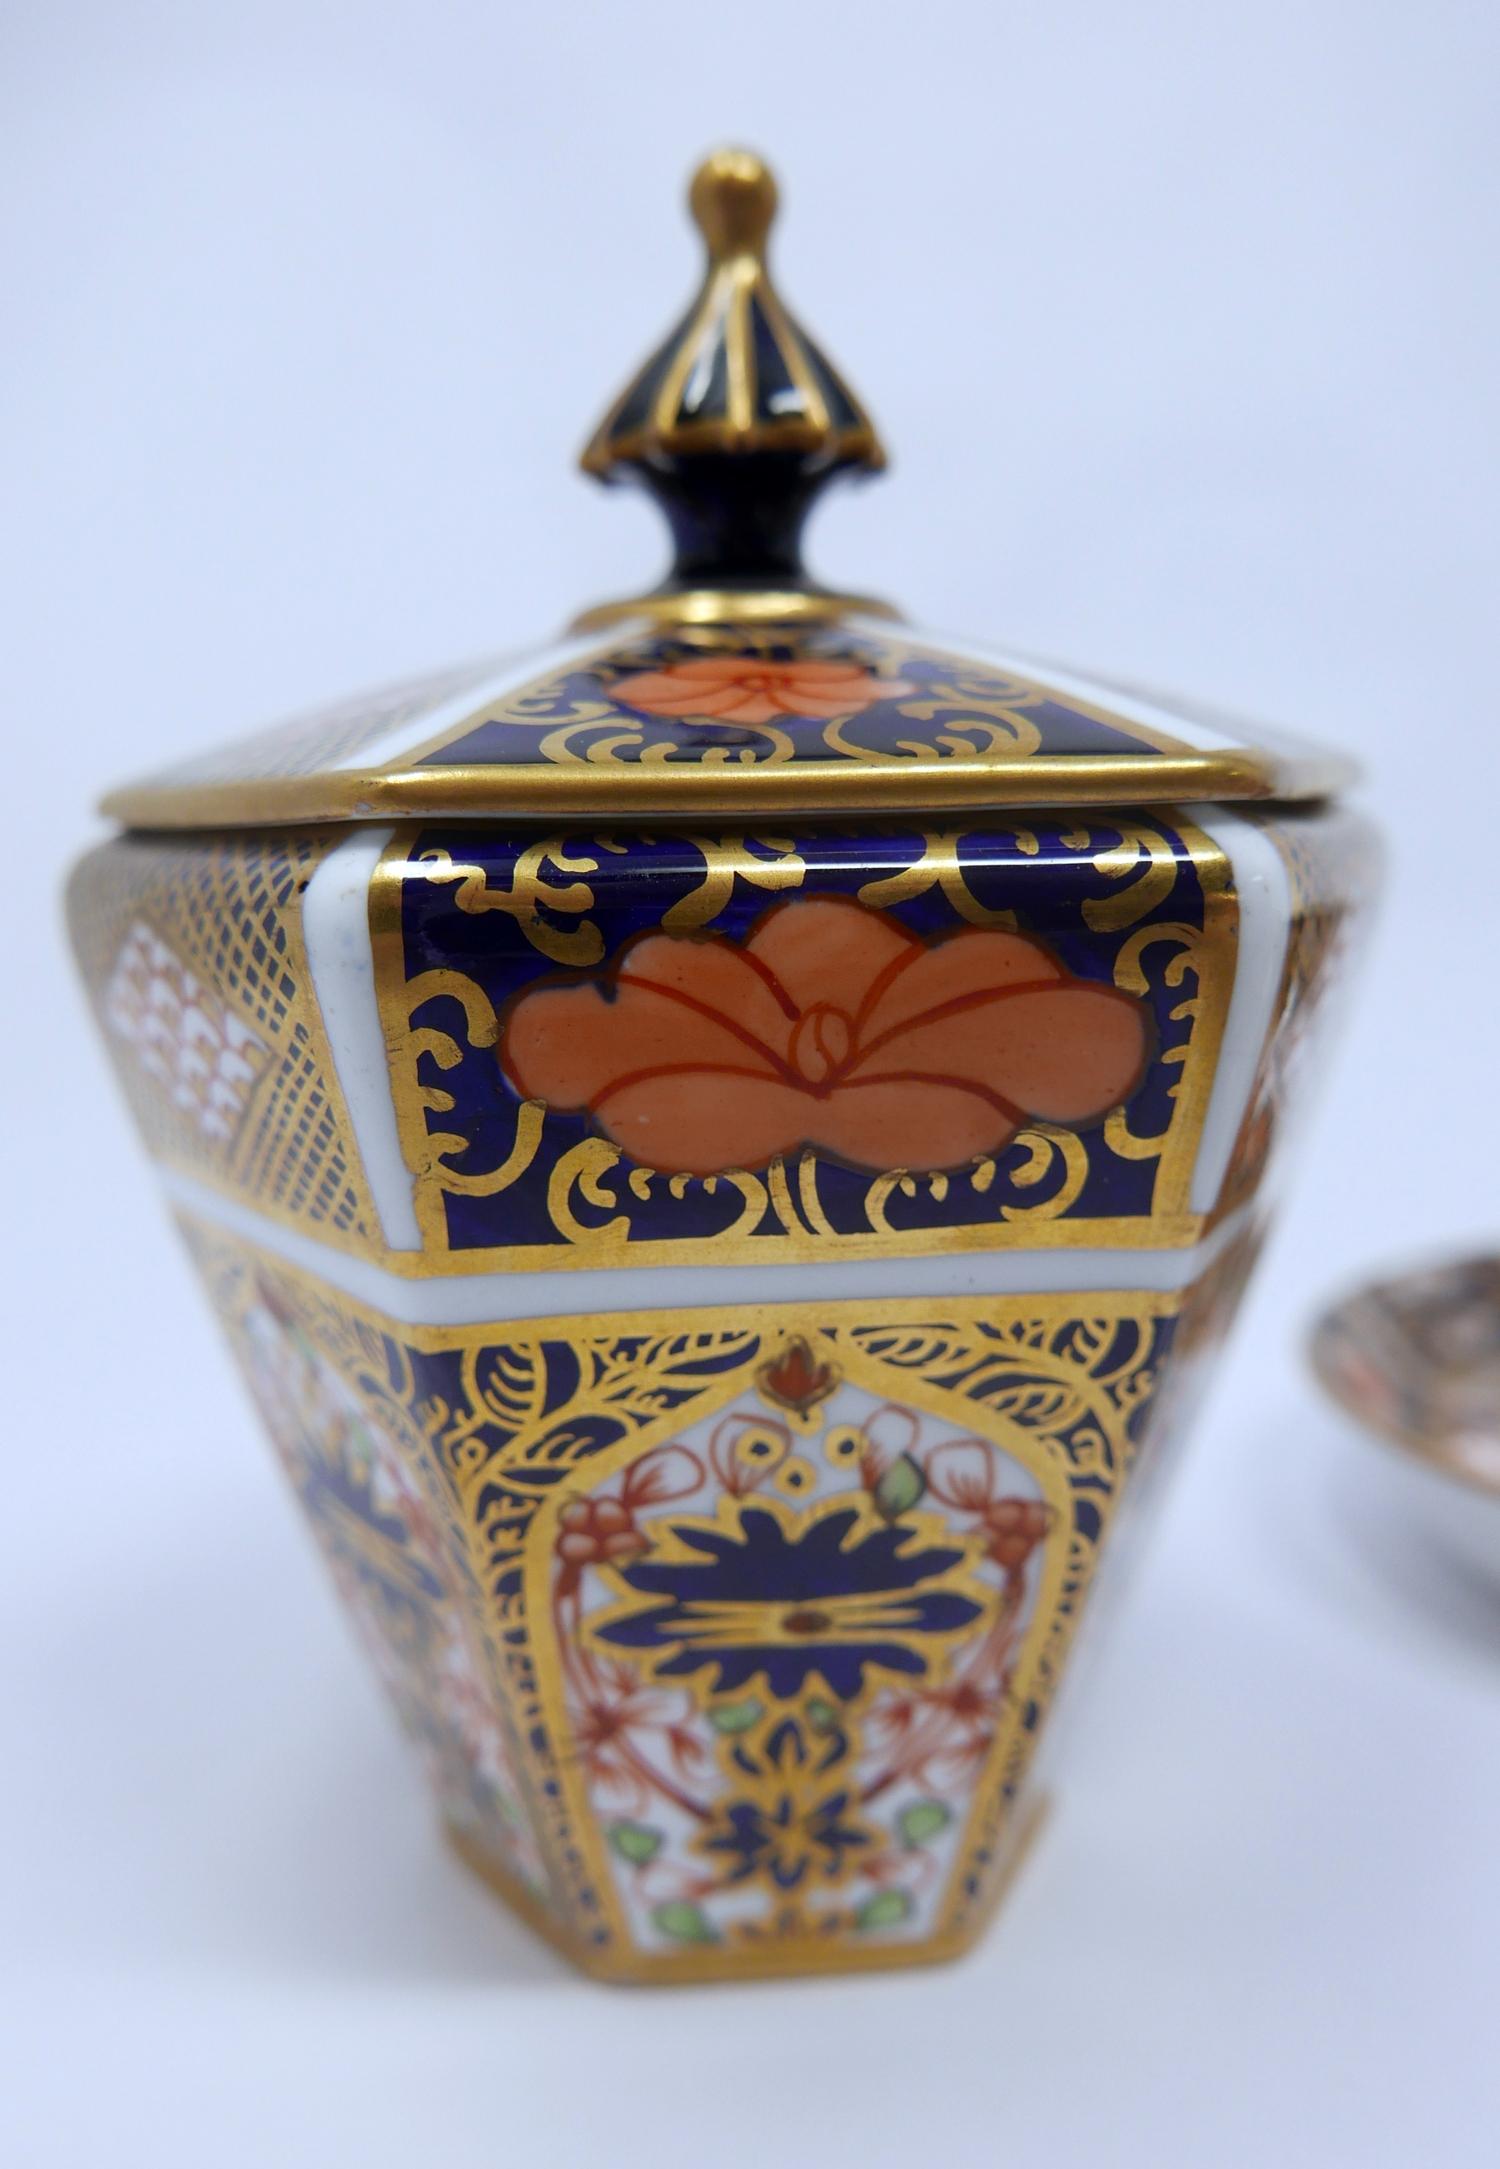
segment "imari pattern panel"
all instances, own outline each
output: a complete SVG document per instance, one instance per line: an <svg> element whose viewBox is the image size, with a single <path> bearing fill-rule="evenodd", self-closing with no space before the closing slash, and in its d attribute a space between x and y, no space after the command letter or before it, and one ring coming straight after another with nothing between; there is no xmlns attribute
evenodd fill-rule
<svg viewBox="0 0 1500 2169"><path fill-rule="evenodd" d="M911 1251L1033 1241L1094 1242L1112 1234L1181 1241L1195 1220L1191 1177L1233 981L1237 909L1225 854L1189 823L1113 818L930 830L735 838L484 835L426 829L398 831L376 871L373 906L384 1037L393 1049L398 1117L426 1245L456 1260L534 1265L613 1257L774 1259L867 1254L895 1238Z"/></svg>
<svg viewBox="0 0 1500 2169"><path fill-rule="evenodd" d="M1007 1869L1012 1814L1122 1489L1141 1448L1182 1303L1180 1294L755 1307L540 1321L526 1328L403 1328L207 1224L183 1226L334 1575L431 1774L447 1824L464 1854L581 1962L606 1975L647 1978L921 1959L958 1947L982 1921Z"/></svg>

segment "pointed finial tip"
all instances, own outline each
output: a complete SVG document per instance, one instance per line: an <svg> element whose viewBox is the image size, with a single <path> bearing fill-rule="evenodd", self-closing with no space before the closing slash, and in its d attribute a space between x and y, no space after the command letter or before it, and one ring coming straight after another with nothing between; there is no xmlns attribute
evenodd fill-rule
<svg viewBox="0 0 1500 2169"><path fill-rule="evenodd" d="M764 250L778 200L775 180L762 159L744 149L724 148L706 158L693 176L688 203L709 250L697 296L669 336L651 353L606 413L581 456L583 470L606 483L628 479L643 483L663 507L674 537L675 557L664 596L695 595L721 614L730 596L737 614L750 613L754 596L775 611L823 608L800 563L800 531L817 494L835 475L877 472L886 462L874 426L842 377L797 323L774 289Z"/></svg>
<svg viewBox="0 0 1500 2169"><path fill-rule="evenodd" d="M761 158L744 149L724 148L709 155L694 174L689 197L690 210L714 260L737 254L760 255L777 208L778 190L773 176Z"/></svg>

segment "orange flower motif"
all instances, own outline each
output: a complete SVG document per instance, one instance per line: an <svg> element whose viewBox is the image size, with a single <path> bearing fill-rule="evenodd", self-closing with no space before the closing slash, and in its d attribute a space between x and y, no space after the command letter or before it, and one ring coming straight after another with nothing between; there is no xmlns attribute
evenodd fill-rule
<svg viewBox="0 0 1500 2169"><path fill-rule="evenodd" d="M803 1416L834 1391L839 1381L839 1373L830 1363L816 1361L806 1338L795 1334L780 1355L760 1367L756 1373L756 1382L762 1393L774 1402Z"/></svg>
<svg viewBox="0 0 1500 2169"><path fill-rule="evenodd" d="M905 680L882 678L853 662L832 660L778 662L745 655L709 655L625 677L610 686L611 698L659 717L700 718L743 724L762 724L782 716L834 720L853 715L880 699L897 698L916 690Z"/></svg>
<svg viewBox="0 0 1500 2169"><path fill-rule="evenodd" d="M522 993L508 1012L499 1048L502 1070L513 1091L562 1111L585 1111L638 1164L664 1172L706 1175L757 1167L807 1145L866 1170L937 1170L1000 1151L1030 1117L1073 1125L1100 1116L1128 1096L1143 1072L1148 1046L1146 1011L1130 996L1074 979L1042 946L1018 934L968 928L929 947L888 915L843 898L793 899L768 911L743 945L725 937L641 936L621 950L607 981L553 982Z"/></svg>

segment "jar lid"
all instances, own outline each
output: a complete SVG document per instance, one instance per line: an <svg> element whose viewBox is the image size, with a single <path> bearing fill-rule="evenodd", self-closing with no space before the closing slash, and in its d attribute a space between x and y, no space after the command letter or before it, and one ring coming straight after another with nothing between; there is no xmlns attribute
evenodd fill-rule
<svg viewBox="0 0 1500 2169"><path fill-rule="evenodd" d="M657 590L587 610L559 647L475 664L352 700L113 791L102 810L131 826L159 828L366 820L395 817L722 818L1200 800L1313 799L1344 787L1353 772L1344 758L1156 693L911 629L885 604L819 587L802 569L801 532L819 492L837 477L878 473L886 455L863 405L776 295L765 256L777 189L765 166L745 152L719 152L697 171L689 200L708 253L703 286L688 313L617 398L582 454L583 469L603 482L643 484L662 508L673 536L673 570Z"/></svg>

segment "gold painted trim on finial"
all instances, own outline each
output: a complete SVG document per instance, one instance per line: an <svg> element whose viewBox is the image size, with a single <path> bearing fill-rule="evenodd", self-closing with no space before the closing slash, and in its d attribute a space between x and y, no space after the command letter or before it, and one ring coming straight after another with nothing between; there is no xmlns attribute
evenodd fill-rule
<svg viewBox="0 0 1500 2169"><path fill-rule="evenodd" d="M758 155L745 149L726 147L710 153L699 166L691 181L688 200L691 213L715 263L740 254L762 258L769 233L779 205L779 191L772 172Z"/></svg>
<svg viewBox="0 0 1500 2169"><path fill-rule="evenodd" d="M618 468L693 454L803 453L831 467L885 468L886 453L873 426L841 380L835 386L854 418L841 425L834 422L820 372L831 371L823 357L814 362L804 336L774 289L765 253L779 198L775 177L757 154L741 149L720 149L701 162L689 188L689 208L703 238L708 259L704 283L682 330L652 356L612 405L579 459L585 473L608 480ZM760 409L753 311L759 307L788 378L799 395L799 410L767 418ZM725 386L724 413L705 417L684 410L696 366L722 341ZM641 422L621 433L619 419L640 398L646 380L660 371Z"/></svg>
<svg viewBox="0 0 1500 2169"><path fill-rule="evenodd" d="M570 622L569 633L584 633L637 619L658 627L803 625L836 623L854 616L899 620L901 613L893 606L877 598L812 589L737 590L704 588L657 591L588 606Z"/></svg>

